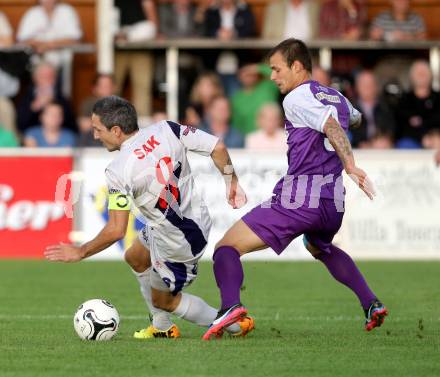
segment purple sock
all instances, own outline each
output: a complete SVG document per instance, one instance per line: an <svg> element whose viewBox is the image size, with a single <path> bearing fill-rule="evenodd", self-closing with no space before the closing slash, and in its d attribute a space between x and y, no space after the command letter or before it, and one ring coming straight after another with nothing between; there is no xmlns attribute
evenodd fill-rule
<svg viewBox="0 0 440 377"><path fill-rule="evenodd" d="M331 253L321 252L316 258L326 265L327 268L335 279L349 288L356 294L360 301L363 309L368 309L371 303L376 297L370 289L361 273L350 256L340 249L333 245L330 246Z"/></svg>
<svg viewBox="0 0 440 377"><path fill-rule="evenodd" d="M240 303L240 290L243 280L243 270L239 253L235 248L227 246L222 246L216 250L213 257L214 263L214 273L217 284L220 290L222 303L221 305L221 309L228 308L236 304Z"/></svg>

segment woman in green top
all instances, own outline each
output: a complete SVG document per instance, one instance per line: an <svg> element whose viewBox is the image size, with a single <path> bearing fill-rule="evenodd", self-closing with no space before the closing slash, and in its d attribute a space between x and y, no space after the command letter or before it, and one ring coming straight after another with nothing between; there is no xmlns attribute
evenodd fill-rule
<svg viewBox="0 0 440 377"><path fill-rule="evenodd" d="M259 109L266 103L273 103L278 101L279 95L278 88L270 79L271 70L269 66L262 64L251 64L242 67L239 72L239 78L242 88L233 95L231 99L232 111L232 125L244 135L253 132L257 130L256 120Z"/></svg>
<svg viewBox="0 0 440 377"><path fill-rule="evenodd" d="M0 124L0 147L16 147L18 146L18 142L16 137L14 133L10 131L3 128L3 125Z"/></svg>

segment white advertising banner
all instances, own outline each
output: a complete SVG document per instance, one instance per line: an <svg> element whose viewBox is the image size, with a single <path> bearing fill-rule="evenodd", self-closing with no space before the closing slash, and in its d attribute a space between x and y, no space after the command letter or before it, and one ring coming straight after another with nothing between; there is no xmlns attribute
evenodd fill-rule
<svg viewBox="0 0 440 377"><path fill-rule="evenodd" d="M374 201L365 200L363 193L351 181L345 180L347 189L346 212L339 236L341 245L355 257L381 259L440 259L440 168L435 167L433 151L358 151L356 155L358 165L368 172L376 185L377 195Z"/></svg>
<svg viewBox="0 0 440 377"><path fill-rule="evenodd" d="M394 151L357 151L356 156L359 166L366 170L375 183L377 191L376 200L370 201L346 176L344 181L347 189L346 213L342 227L334 242L354 257L360 259L413 259L440 258L440 169L435 168L432 151L401 152ZM286 171L287 167L285 154L267 153L251 153L247 151L231 151L231 157L240 177L241 183L247 194L249 203L243 208L236 211L227 205L223 180L210 159L193 154L189 157L197 187L209 209L213 221L213 225L204 259L211 258L215 244L232 224L252 208L270 197L273 187ZM101 150L85 149L76 167L84 174L81 188L80 225L79 234L82 241L88 240L95 236L105 224L107 218L104 170L113 157L111 153ZM250 254L247 259L279 260L310 259L300 236L279 257L271 249ZM121 258L124 248L129 246L142 224L134 218L130 223L126 239L100 254L95 258Z"/></svg>

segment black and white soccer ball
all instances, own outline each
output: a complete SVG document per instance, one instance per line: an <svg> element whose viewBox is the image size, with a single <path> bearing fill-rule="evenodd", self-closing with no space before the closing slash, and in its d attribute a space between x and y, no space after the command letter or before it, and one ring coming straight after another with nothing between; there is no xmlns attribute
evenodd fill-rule
<svg viewBox="0 0 440 377"><path fill-rule="evenodd" d="M106 300L100 299L93 299L85 302L79 306L74 316L74 328L76 332L81 339L88 340L104 341L112 339L116 334L118 330L120 321L118 312L114 306Z"/></svg>

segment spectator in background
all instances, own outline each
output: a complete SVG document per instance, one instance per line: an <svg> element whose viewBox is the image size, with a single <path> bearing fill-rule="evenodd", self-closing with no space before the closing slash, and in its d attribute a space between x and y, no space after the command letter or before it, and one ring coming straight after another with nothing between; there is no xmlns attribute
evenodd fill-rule
<svg viewBox="0 0 440 377"><path fill-rule="evenodd" d="M367 148L378 147L385 148L386 144L392 147L394 134L396 126L393 113L384 100L379 97L379 90L377 81L375 75L370 70L364 70L357 75L355 84L357 97L356 103L354 103L355 108L359 110L362 114L362 119L360 124L356 127L350 128L350 132L352 136L352 145L357 148Z"/></svg>
<svg viewBox="0 0 440 377"><path fill-rule="evenodd" d="M13 44L13 33L12 28L7 17L4 13L0 11L0 48L9 47Z"/></svg>
<svg viewBox="0 0 440 377"><path fill-rule="evenodd" d="M219 0L219 5L215 5L208 8L205 13L204 22L204 32L205 36L210 37L217 38L221 40L230 40L238 38L243 38L254 37L256 34L255 18L251 10L247 4L236 0Z"/></svg>
<svg viewBox="0 0 440 377"><path fill-rule="evenodd" d="M10 97L14 97L18 93L19 87L19 80L8 73L0 66L0 122L3 131L7 130L15 133L16 125L16 118L15 109ZM10 24L5 14L0 11L0 49L12 46L13 42L13 32Z"/></svg>
<svg viewBox="0 0 440 377"><path fill-rule="evenodd" d="M116 88L118 95L123 96L123 91L126 77L128 73L131 81L132 95L132 101L140 117L149 117L152 113L152 87L154 67L153 55L145 51L136 52L132 51L116 51L115 56L115 76ZM119 11L120 27L120 31L117 37L118 41L133 41L146 40L155 38L159 26L156 8L154 1L150 0L115 0L114 4Z"/></svg>
<svg viewBox="0 0 440 377"><path fill-rule="evenodd" d="M319 38L325 39L359 40L362 37L367 16L365 6L363 2L359 0L326 0L321 6L319 21Z"/></svg>
<svg viewBox="0 0 440 377"><path fill-rule="evenodd" d="M0 147L16 147L18 146L18 142L16 137L14 133L8 129L4 128L4 127L0 122Z"/></svg>
<svg viewBox="0 0 440 377"><path fill-rule="evenodd" d="M271 70L269 66L262 64L250 64L242 67L239 72L239 78L242 88L233 95L231 99L232 109L232 122L237 129L244 135L257 130L256 123L257 114L262 105L268 103L277 102L279 95L278 87L270 80Z"/></svg>
<svg viewBox="0 0 440 377"><path fill-rule="evenodd" d="M410 70L411 91L403 96L398 107L398 112L397 147L402 148L421 148L423 139L430 135L440 131L440 94L432 89L432 73L429 65L426 61L420 60L413 63Z"/></svg>
<svg viewBox="0 0 440 377"><path fill-rule="evenodd" d="M102 143L94 138L93 134L91 117L93 111L93 107L97 100L103 97L114 95L116 91L115 89L115 85L113 76L108 74L98 74L95 78L92 91L92 95L81 102L78 120L79 133L78 142L78 146L83 147L101 147Z"/></svg>
<svg viewBox="0 0 440 377"><path fill-rule="evenodd" d="M331 86L331 78L329 72L321 67L316 65L314 65L312 69L312 80L317 81L320 85L327 86Z"/></svg>
<svg viewBox="0 0 440 377"><path fill-rule="evenodd" d="M410 0L390 0L392 8L390 11L387 11L380 14L373 20L370 32L370 38L374 40L397 41L421 40L426 38L426 30L425 23L422 17L410 10Z"/></svg>
<svg viewBox="0 0 440 377"><path fill-rule="evenodd" d="M17 33L17 41L23 43L32 47L37 54L43 55L44 60L50 61L54 66L59 66L69 58L63 51L58 50L69 46L78 42L82 36L82 32L79 18L75 10L71 5L60 3L56 0L39 0L40 5L33 6L26 12L20 21Z"/></svg>
<svg viewBox="0 0 440 377"><path fill-rule="evenodd" d="M254 150L268 150L280 152L280 151L287 152L286 135L282 123L282 113L278 104L274 103L267 103L260 108L257 119L258 130L247 135L245 139L245 147Z"/></svg>
<svg viewBox="0 0 440 377"><path fill-rule="evenodd" d="M197 7L191 0L177 0L172 2L160 3L158 7L159 19L159 38L193 38L203 36L203 15L206 9L204 0ZM179 108L179 119L183 119L185 110L188 106L188 93L199 72L198 68L203 66L202 60L197 54L186 51L180 51L178 60L179 78L178 92ZM161 65L166 65L164 59L162 63L159 59ZM166 57L158 57L162 60Z"/></svg>
<svg viewBox="0 0 440 377"><path fill-rule="evenodd" d="M216 38L222 41L227 41L240 38L247 38L256 36L256 27L254 14L248 5L244 2L236 0L219 0L216 5L212 5L206 10L204 18L204 35L212 38ZM238 68L238 62L243 60L243 52L238 51L236 52L222 50L216 60L216 70L220 76L226 95L230 98L239 87L239 84L236 75ZM218 55L215 52L212 56Z"/></svg>
<svg viewBox="0 0 440 377"><path fill-rule="evenodd" d="M374 136L369 142L369 144L368 148L373 149L392 149L394 146L394 136L391 132L387 131L382 132L384 133L379 133Z"/></svg>
<svg viewBox="0 0 440 377"><path fill-rule="evenodd" d="M176 0L170 3L163 3L159 4L159 34L161 37L174 38L181 38L202 36L203 26L197 17L197 7L189 0Z"/></svg>
<svg viewBox="0 0 440 377"><path fill-rule="evenodd" d="M199 127L201 123L206 122L207 114L212 101L217 97L225 95L219 77L215 72L207 72L200 75L196 80L191 91L190 98L191 102L190 106L186 110L186 116L185 123L195 127Z"/></svg>
<svg viewBox="0 0 440 377"><path fill-rule="evenodd" d="M76 123L69 102L63 96L57 84L57 74L56 70L51 64L42 62L35 67L32 77L32 83L26 93L22 96L17 108L18 130L23 133L30 127L34 126L40 122L40 115L44 107L48 104L54 101L61 104L63 108L64 118L63 127L76 132Z"/></svg>
<svg viewBox="0 0 440 377"><path fill-rule="evenodd" d="M205 131L220 138L228 148L242 148L244 145L244 138L240 133L231 126L230 122L231 114L228 98L220 96L215 98L212 102L209 108L207 121L203 123L201 128Z"/></svg>
<svg viewBox="0 0 440 377"><path fill-rule="evenodd" d="M74 133L68 130L62 128L63 120L63 106L55 102L51 102L45 106L41 114L41 126L32 127L26 131L24 139L24 145L27 147L74 147L76 142Z"/></svg>
<svg viewBox="0 0 440 377"><path fill-rule="evenodd" d="M306 41L313 39L317 35L317 31L319 11L319 2L314 0L277 0L269 3L266 8L263 26L262 37L265 39L276 39L280 40L292 37Z"/></svg>

